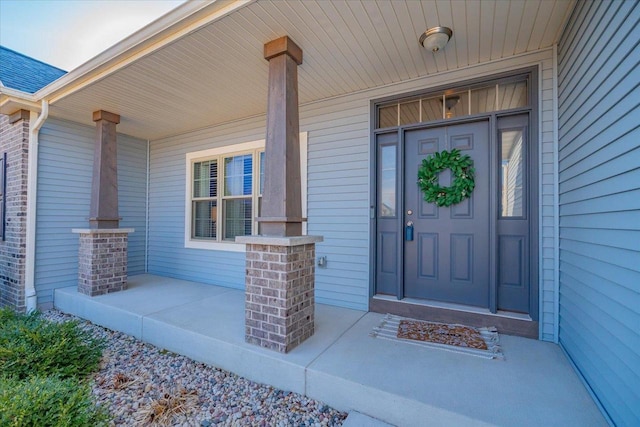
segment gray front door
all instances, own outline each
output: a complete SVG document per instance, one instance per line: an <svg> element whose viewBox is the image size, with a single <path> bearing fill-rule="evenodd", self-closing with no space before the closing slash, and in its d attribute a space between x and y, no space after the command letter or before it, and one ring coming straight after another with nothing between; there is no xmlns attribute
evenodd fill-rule
<svg viewBox="0 0 640 427"><path fill-rule="evenodd" d="M405 233L404 246L404 297L419 298L489 308L490 302L489 270L490 264L490 213L489 121L476 122L431 128L404 131L404 226L413 224L413 238ZM475 188L471 197L456 205L448 207L439 207L432 203L425 202L417 183L417 173L423 159L436 152L456 148L473 159L475 171ZM449 169L440 174L439 181L441 186L449 186L452 178Z"/></svg>

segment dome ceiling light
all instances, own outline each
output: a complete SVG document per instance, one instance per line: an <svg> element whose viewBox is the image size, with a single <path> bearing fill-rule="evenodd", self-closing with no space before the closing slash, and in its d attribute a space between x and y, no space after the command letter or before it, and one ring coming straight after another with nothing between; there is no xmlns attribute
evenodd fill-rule
<svg viewBox="0 0 640 427"><path fill-rule="evenodd" d="M433 52L436 52L444 48L450 39L452 35L452 30L447 27L438 26L429 29L422 34L419 39L419 43L425 48Z"/></svg>

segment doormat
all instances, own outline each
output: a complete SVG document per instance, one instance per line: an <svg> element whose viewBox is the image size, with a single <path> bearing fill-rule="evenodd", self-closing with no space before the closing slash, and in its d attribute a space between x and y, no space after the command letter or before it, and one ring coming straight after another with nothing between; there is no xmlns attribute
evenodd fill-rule
<svg viewBox="0 0 640 427"><path fill-rule="evenodd" d="M383 319L380 326L374 328L370 335L375 338L381 338L429 348L435 348L463 354L468 354L489 359L505 359L499 344L499 336L495 327L474 328L462 325L431 322L399 317L388 313Z"/></svg>

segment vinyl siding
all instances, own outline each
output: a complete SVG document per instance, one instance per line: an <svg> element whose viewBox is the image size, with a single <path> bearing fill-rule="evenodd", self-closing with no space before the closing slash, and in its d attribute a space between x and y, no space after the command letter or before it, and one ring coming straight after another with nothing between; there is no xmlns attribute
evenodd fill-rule
<svg viewBox="0 0 640 427"><path fill-rule="evenodd" d="M193 132L189 134L151 142L150 157L149 220L149 240L148 269L149 273L229 287L243 289L244 285L245 258L244 253L184 248L185 182L186 177L185 162L186 153L234 144L262 139L264 138L264 120L239 123Z"/></svg>
<svg viewBox="0 0 640 427"><path fill-rule="evenodd" d="M558 266L558 261L556 255L556 237L555 226L557 222L556 212L554 208L557 189L557 184L554 172L554 156L557 152L558 147L554 114L554 75L557 71L554 67L552 55L540 61L540 108L538 137L539 149L539 208L539 304L540 340L555 341L557 327L556 323L557 289L556 273Z"/></svg>
<svg viewBox="0 0 640 427"><path fill-rule="evenodd" d="M310 234L324 236L325 242L317 246L317 256L327 256L327 268L316 268L316 297L319 302L368 310L369 283L369 99L361 96L351 96L337 99L330 102L314 104L301 109L301 129L309 132L308 165L308 227Z"/></svg>
<svg viewBox="0 0 640 427"><path fill-rule="evenodd" d="M78 246L79 236L70 231L75 228L88 228L88 224L93 162L93 148L95 136L95 128L49 118L41 129L39 138L37 214L37 227L35 279L39 305L51 304L54 288L77 285L78 276ZM129 275L145 273L146 147L146 141L118 134L118 173L120 226L124 228L134 228L135 232L129 235L128 270Z"/></svg>
<svg viewBox="0 0 640 427"><path fill-rule="evenodd" d="M617 2L578 2L559 46L559 145L560 247L560 301L559 340L615 425L640 425L640 120L640 76L637 71L640 64L640 3L632 1Z"/></svg>
<svg viewBox="0 0 640 427"><path fill-rule="evenodd" d="M454 71L303 105L300 109L300 132L308 132L308 234L324 236L324 241L316 246L317 256L327 256L327 268L316 268L316 302L368 310L370 258L369 213L370 200L370 100L442 85L453 85L458 81L534 65L540 66L541 84L539 96L541 105L540 118L541 167L545 172L541 173L540 191L543 199L541 231L545 244L545 255L541 262L540 284L542 297L541 326L543 339L553 340L555 328L553 311L555 294L553 246L554 236L553 198L556 187L553 178L553 154L556 149L553 116L553 71L552 50L546 50L510 59ZM261 116L217 126L151 142L149 249L149 273L157 274L242 289L244 285L244 253L184 248L185 158L186 153L265 138L265 117Z"/></svg>

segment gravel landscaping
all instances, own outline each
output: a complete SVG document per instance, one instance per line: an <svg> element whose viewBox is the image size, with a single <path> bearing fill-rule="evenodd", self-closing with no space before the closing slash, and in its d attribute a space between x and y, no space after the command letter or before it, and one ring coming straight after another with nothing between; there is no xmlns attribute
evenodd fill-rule
<svg viewBox="0 0 640 427"><path fill-rule="evenodd" d="M347 415L307 397L250 381L231 373L206 365L142 342L132 337L80 320L82 328L89 330L96 338L104 339L107 343L99 371L94 377L92 388L99 404L109 409L115 424L124 426L133 425L226 426L341 426ZM58 322L77 319L53 309L42 314L47 319Z"/></svg>

